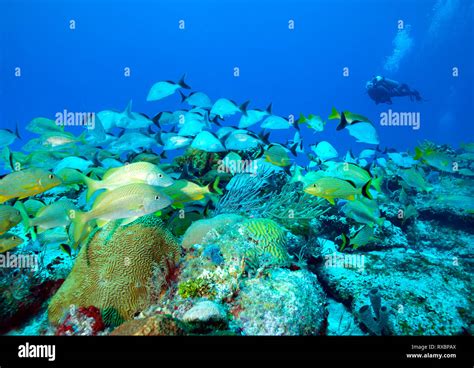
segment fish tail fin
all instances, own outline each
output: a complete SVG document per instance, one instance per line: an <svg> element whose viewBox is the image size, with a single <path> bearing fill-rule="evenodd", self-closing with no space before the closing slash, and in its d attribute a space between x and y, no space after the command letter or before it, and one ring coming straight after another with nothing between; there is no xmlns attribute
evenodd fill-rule
<svg viewBox="0 0 474 368"><path fill-rule="evenodd" d="M344 129L348 124L347 120L345 116L344 112L341 112L340 117L340 122L336 129L338 131Z"/></svg>
<svg viewBox="0 0 474 368"><path fill-rule="evenodd" d="M219 122L219 118L217 114L212 120L210 120L211 122L220 127L223 125Z"/></svg>
<svg viewBox="0 0 474 368"><path fill-rule="evenodd" d="M132 101L131 99L127 105L126 109L124 110L124 114L129 118L133 118L132 115Z"/></svg>
<svg viewBox="0 0 474 368"><path fill-rule="evenodd" d="M303 124L307 122L307 120L305 116L304 117L303 113L300 113L300 116L298 120L298 124Z"/></svg>
<svg viewBox="0 0 474 368"><path fill-rule="evenodd" d="M341 118L340 117L340 116L338 112L335 107L332 107L332 109L331 113L328 118L329 120L333 120Z"/></svg>
<svg viewBox="0 0 474 368"><path fill-rule="evenodd" d="M339 250L341 253L345 248L346 246L350 244L350 238L344 233L341 234L342 242L342 243Z"/></svg>
<svg viewBox="0 0 474 368"><path fill-rule="evenodd" d="M372 185L377 191L377 192L381 193L382 191L381 186L383 181L383 177L377 177L376 179L372 179Z"/></svg>
<svg viewBox="0 0 474 368"><path fill-rule="evenodd" d="M183 74L183 75L179 81L178 80L178 85L182 88L187 89L191 89L191 87L185 83L185 80L186 74Z"/></svg>
<svg viewBox="0 0 474 368"><path fill-rule="evenodd" d="M160 119L163 113L164 112L160 112L152 118L153 123L161 130L161 126L159 122Z"/></svg>
<svg viewBox="0 0 474 368"><path fill-rule="evenodd" d="M181 91L179 91L181 99L181 102L184 102L186 100L187 96Z"/></svg>
<svg viewBox="0 0 474 368"><path fill-rule="evenodd" d="M423 151L418 147L416 147L415 150L415 154L414 158L415 160L419 160L423 155Z"/></svg>
<svg viewBox="0 0 474 368"><path fill-rule="evenodd" d="M328 202L332 205L335 205L335 201L334 198L330 197L322 197L324 198L328 201L330 201Z"/></svg>
<svg viewBox="0 0 474 368"><path fill-rule="evenodd" d="M18 139L22 139L19 133L19 126L17 122L15 131L15 135Z"/></svg>
<svg viewBox="0 0 474 368"><path fill-rule="evenodd" d="M267 114L271 115L272 113L272 103L271 103L267 106L266 110Z"/></svg>
<svg viewBox="0 0 474 368"><path fill-rule="evenodd" d="M288 148L292 154L292 155L296 157L297 155L296 149L298 146L298 142L297 142L292 145L288 147Z"/></svg>
<svg viewBox="0 0 474 368"><path fill-rule="evenodd" d="M214 193L220 195L224 194L223 193L221 189L219 187L220 178L218 175L214 181L214 182L209 184L208 187L208 189L210 193Z"/></svg>
<svg viewBox="0 0 474 368"><path fill-rule="evenodd" d="M13 206L15 208L20 212L20 215L22 219L22 223L25 228L25 231L29 231L31 226L31 220L28 215L25 207L22 201L16 201L16 202Z"/></svg>
<svg viewBox="0 0 474 368"><path fill-rule="evenodd" d="M72 237L75 244L78 244L81 240L82 239L85 228L88 222L88 218L87 213L79 211L74 211L74 214L71 219L72 229Z"/></svg>
<svg viewBox="0 0 474 368"><path fill-rule="evenodd" d="M300 125L299 118L298 120L294 120L292 124L290 122L290 125L293 125L295 129L299 132L300 132Z"/></svg>
<svg viewBox="0 0 474 368"><path fill-rule="evenodd" d="M84 175L83 176L83 180L87 187L86 200L88 202L96 191L100 189L101 189L100 181L97 181L90 178Z"/></svg>
<svg viewBox="0 0 474 368"><path fill-rule="evenodd" d="M85 144L87 143L86 138L86 137L88 130L85 130L79 135L78 140L79 142Z"/></svg>
<svg viewBox="0 0 474 368"><path fill-rule="evenodd" d="M247 109L250 102L251 101L247 101L245 102L239 106L239 108L243 115L247 116Z"/></svg>
<svg viewBox="0 0 474 368"><path fill-rule="evenodd" d="M372 183L372 180L370 180L362 187L361 192L361 194L365 197L371 200L373 199L373 198L370 192L370 187Z"/></svg>

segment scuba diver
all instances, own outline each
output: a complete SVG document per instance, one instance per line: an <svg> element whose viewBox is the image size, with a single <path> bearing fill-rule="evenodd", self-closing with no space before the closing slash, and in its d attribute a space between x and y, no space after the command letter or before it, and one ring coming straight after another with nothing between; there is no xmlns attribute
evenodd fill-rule
<svg viewBox="0 0 474 368"><path fill-rule="evenodd" d="M421 101L423 99L417 90L411 89L408 85L404 83L400 83L396 81L379 76L376 76L366 83L366 88L370 98L374 100L376 104L383 103L392 104L391 97L396 97L409 96L411 100Z"/></svg>

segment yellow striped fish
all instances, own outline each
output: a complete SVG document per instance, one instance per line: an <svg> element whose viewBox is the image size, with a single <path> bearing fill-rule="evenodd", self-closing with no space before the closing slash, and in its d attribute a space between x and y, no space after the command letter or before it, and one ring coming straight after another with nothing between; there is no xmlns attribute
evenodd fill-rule
<svg viewBox="0 0 474 368"><path fill-rule="evenodd" d="M0 235L4 234L13 227L17 225L21 220L21 216L19 211L12 206L4 205L0 205Z"/></svg>
<svg viewBox="0 0 474 368"><path fill-rule="evenodd" d="M20 245L24 242L24 240L15 234L7 233L6 234L0 235L0 253L3 253L12 249Z"/></svg>
<svg viewBox="0 0 474 368"><path fill-rule="evenodd" d="M9 174L0 180L0 203L3 203L10 199L17 198L21 199L45 192L61 184L61 180L55 175L49 171L37 168L30 168L21 171L17 171Z"/></svg>

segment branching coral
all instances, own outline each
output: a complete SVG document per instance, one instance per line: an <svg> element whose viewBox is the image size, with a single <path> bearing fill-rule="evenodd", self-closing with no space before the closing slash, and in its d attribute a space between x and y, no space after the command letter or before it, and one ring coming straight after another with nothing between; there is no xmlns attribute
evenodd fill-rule
<svg viewBox="0 0 474 368"><path fill-rule="evenodd" d="M248 216L270 218L275 220L286 227L290 229L301 227L306 231L309 226L311 221L315 220L328 211L331 207L325 205L325 200L308 194L303 192L300 183L287 183L279 188L271 188L269 177L274 173L269 170L259 175L241 174L234 176L228 185L228 190L218 203L215 213L234 213L245 214Z"/></svg>
<svg viewBox="0 0 474 368"><path fill-rule="evenodd" d="M270 170L263 170L256 173L243 173L235 175L228 184L226 193L222 196L217 205L214 215L225 213L244 213L248 214L259 210L262 206L274 193L270 188L271 186L268 179L274 172Z"/></svg>
<svg viewBox="0 0 474 368"><path fill-rule="evenodd" d="M300 183L287 183L282 188L280 193L272 195L270 199L265 204L262 210L261 215L264 217L268 217L279 220L282 224L290 227L296 223L294 222L301 222L308 223L312 220L317 218L328 211L331 207L324 208L325 200L321 198L313 196L303 192Z"/></svg>

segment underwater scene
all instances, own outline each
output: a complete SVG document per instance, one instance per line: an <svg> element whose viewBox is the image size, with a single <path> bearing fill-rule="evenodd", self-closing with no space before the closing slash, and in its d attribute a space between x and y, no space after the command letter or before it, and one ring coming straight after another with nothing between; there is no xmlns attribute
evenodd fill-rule
<svg viewBox="0 0 474 368"><path fill-rule="evenodd" d="M0 3L0 335L121 336L261 335L274 336L392 336L473 335L474 162L472 0L376 1L183 1L17 1L5 0Z"/></svg>

